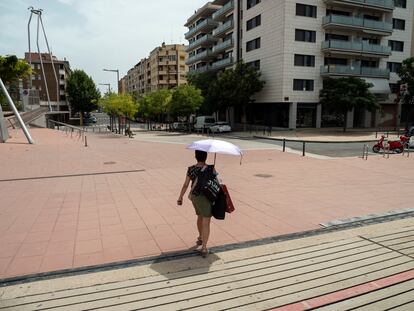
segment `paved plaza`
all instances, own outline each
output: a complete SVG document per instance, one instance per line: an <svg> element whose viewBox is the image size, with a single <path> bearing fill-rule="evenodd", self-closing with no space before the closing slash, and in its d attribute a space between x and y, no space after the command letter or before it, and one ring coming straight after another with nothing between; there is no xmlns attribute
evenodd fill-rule
<svg viewBox="0 0 414 311"><path fill-rule="evenodd" d="M187 135L177 140L178 134L141 132L132 139L112 134L88 134L88 148L77 136L47 129L30 129L36 145L28 145L21 131L12 131L12 138L0 147L0 279L51 271L84 267L191 250L195 244L196 234L194 210L187 199L180 208L175 203L185 177L186 167L195 162L193 152L185 149L186 142L202 138L195 135ZM235 157L218 155L216 166L222 180L227 184L236 207L236 212L227 216L225 221L213 221L210 246L217 246L321 228L320 224L334 220L404 209L413 207L414 156L391 155L389 159L374 155L366 161L356 157L346 158L303 157L296 153L282 153L279 146L253 141L228 139L244 148L243 161Z"/></svg>

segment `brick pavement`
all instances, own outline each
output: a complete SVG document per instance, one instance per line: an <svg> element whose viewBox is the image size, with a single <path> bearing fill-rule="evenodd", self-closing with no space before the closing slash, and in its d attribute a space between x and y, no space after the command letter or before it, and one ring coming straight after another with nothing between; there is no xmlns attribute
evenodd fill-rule
<svg viewBox="0 0 414 311"><path fill-rule="evenodd" d="M193 163L193 154L181 145L144 142L108 134L88 136L89 147L85 148L79 139L69 137L63 133L45 129L30 129L36 145L27 145L20 131L12 131L13 138L5 144L0 144L0 180L22 178L14 181L0 181L0 278L70 268L74 268L157 255L168 252L186 250L194 246L196 233L194 212L188 199L181 208L175 204L187 167ZM231 191L237 210L224 221L213 221L210 245L221 245L318 228L320 223L342 218L413 207L412 197L414 165L414 157L393 156L389 159L371 157L367 162L356 158L321 160L270 150L250 150L245 153L242 167L236 157L220 156L216 168ZM254 176L258 174L271 175L267 178ZM82 174L82 176L63 176ZM53 178L38 177L61 176Z"/></svg>

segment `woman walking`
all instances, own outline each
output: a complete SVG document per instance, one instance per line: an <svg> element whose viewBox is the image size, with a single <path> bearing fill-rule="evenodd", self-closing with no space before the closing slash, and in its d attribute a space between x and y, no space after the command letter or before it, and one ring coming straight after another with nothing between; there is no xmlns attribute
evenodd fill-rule
<svg viewBox="0 0 414 311"><path fill-rule="evenodd" d="M206 165L207 153L203 151L195 150L195 156L197 163L189 167L188 168L185 181L182 187L177 203L178 205L182 205L183 197L191 181L191 188L189 197L194 207L197 217L197 226L199 234L196 243L202 246L201 250L201 254L205 259L208 254L207 244L210 232L210 224L212 213L212 204L201 192L199 188L197 188L197 178L201 172L209 167ZM215 171L213 172L217 175Z"/></svg>

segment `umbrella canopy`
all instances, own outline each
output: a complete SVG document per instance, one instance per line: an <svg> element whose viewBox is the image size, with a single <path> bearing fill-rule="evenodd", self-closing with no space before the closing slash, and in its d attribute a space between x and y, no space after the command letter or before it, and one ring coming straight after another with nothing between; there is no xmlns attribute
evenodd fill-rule
<svg viewBox="0 0 414 311"><path fill-rule="evenodd" d="M206 140L202 140L196 141L188 145L187 148L188 149L204 151L209 153L220 154L225 154L239 156L243 157L242 151L235 145L225 141L212 139L208 139ZM214 158L214 162L215 164L216 157Z"/></svg>

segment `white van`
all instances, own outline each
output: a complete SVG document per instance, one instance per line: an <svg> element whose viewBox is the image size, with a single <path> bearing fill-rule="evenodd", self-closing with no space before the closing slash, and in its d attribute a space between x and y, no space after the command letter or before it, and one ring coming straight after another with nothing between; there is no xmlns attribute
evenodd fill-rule
<svg viewBox="0 0 414 311"><path fill-rule="evenodd" d="M195 118L194 129L197 131L207 129L216 123L215 118L211 116L200 116Z"/></svg>

